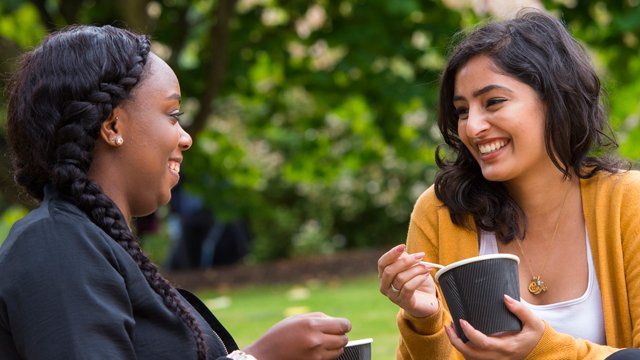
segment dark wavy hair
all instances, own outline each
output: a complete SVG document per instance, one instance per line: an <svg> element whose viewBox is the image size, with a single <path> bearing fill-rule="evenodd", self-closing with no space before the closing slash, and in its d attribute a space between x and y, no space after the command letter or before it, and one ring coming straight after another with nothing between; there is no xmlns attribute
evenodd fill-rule
<svg viewBox="0 0 640 360"><path fill-rule="evenodd" d="M45 185L53 186L57 191L71 199L98 226L113 238L134 259L150 285L162 298L166 306L178 315L192 332L197 346L198 359L206 359L206 346L202 332L195 318L166 279L160 275L157 268L142 251L118 207L87 174L91 164L93 151L101 124L111 115L113 109L130 96L132 89L144 79L146 62L150 51L150 43L147 37L114 27L74 26L48 36L41 45L24 55L11 85L8 106L8 137L13 159L15 181L37 199L42 201Z"/></svg>
<svg viewBox="0 0 640 360"><path fill-rule="evenodd" d="M453 49L441 78L439 97L438 125L449 151L448 155L443 153L443 145L438 146L436 153L436 164L440 168L435 180L435 191L438 198L448 207L452 221L457 225L472 228L471 218L479 229L494 232L500 241L507 243L516 238L524 238L526 231L526 218L522 210L510 196L502 183L489 181L484 178L478 164L458 136L458 117L453 105L453 100L456 74L471 58L481 55L488 56L502 72L532 87L546 107L544 139L546 150L555 166L567 177L590 178L600 171L614 172L629 165L609 154L610 150L617 148L601 98L601 84L588 55L582 46L568 33L562 22L549 15L537 10L520 11L514 19L503 21L494 21L472 31Z"/></svg>

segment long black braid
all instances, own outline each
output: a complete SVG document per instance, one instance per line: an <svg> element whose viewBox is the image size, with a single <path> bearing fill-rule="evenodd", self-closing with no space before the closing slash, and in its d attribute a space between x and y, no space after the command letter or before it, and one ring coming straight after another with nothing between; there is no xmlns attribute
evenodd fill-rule
<svg viewBox="0 0 640 360"><path fill-rule="evenodd" d="M8 136L14 159L15 180L37 199L42 200L45 185L50 184L58 191L72 199L94 222L130 254L155 292L159 294L168 308L179 316L192 332L197 346L198 359L206 360L206 346L202 330L193 315L167 280L161 276L157 268L143 252L118 207L87 175L92 161L92 154L102 122L107 119L118 104L129 97L132 89L141 81L150 49L150 43L147 37L113 27L76 26L51 35L37 48L24 56L20 70L14 80L8 104Z"/></svg>

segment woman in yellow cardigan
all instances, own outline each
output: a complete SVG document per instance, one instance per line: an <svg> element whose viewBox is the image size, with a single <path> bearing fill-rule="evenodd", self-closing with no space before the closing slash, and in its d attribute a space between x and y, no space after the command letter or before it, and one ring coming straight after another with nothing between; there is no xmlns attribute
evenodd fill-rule
<svg viewBox="0 0 640 360"><path fill-rule="evenodd" d="M571 359L640 358L636 349L618 350L640 346L640 187L640 173L628 170L628 164L606 155L606 148L617 144L606 134L609 130L608 119L600 101L601 86L588 55L557 19L538 11L527 11L510 20L490 23L472 32L453 50L441 80L438 125L448 148L447 154L437 151L436 160L440 169L434 184L418 199L411 217L406 245L397 245L378 260L380 291L401 308L396 319L401 335L396 359ZM458 324L469 341L463 342L453 326L451 316L431 275L433 269L420 263L424 260L445 265L465 258L491 253L507 253L519 256L520 299L505 298L505 306L520 319L523 325L521 332L492 336L481 333L464 320Z"/></svg>

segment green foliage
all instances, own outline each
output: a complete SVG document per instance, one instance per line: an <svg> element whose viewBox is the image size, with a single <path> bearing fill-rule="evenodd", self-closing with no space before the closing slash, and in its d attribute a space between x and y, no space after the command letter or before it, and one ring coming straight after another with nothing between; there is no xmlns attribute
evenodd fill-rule
<svg viewBox="0 0 640 360"><path fill-rule="evenodd" d="M571 31L590 49L595 61L596 65L600 71L608 97L611 116L611 122L621 145L620 154L635 161L640 160L640 151L637 145L640 138L638 123L640 116L640 82L637 75L640 71L640 57L637 56L640 50L640 4L636 1L617 1L613 2L597 1L580 1L573 7L559 6L560 10Z"/></svg>
<svg viewBox="0 0 640 360"><path fill-rule="evenodd" d="M153 263L161 267L167 262L170 252L172 249L172 237L170 234L169 223L170 221L168 211L169 209L165 206L158 210L155 215L158 219L158 225L156 229L138 235L138 240L144 252L150 259Z"/></svg>
<svg viewBox="0 0 640 360"><path fill-rule="evenodd" d="M24 49L28 49L38 43L46 34L46 30L40 21L37 10L31 3L17 3L13 4L9 3L4 3L0 5L0 34L7 39Z"/></svg>
<svg viewBox="0 0 640 360"><path fill-rule="evenodd" d="M11 206L0 215L0 245L2 244L8 235L10 229L13 224L21 218L26 215L27 211L26 209L20 206Z"/></svg>
<svg viewBox="0 0 640 360"><path fill-rule="evenodd" d="M235 15L233 39L243 39L232 43L232 53L241 54L242 61L230 64L225 86L206 129L199 134L185 166L191 189L207 196L208 203L222 216L242 215L250 220L256 238L255 257L259 260L312 252L331 252L342 248L403 241L409 213L416 196L430 182L433 171L433 150L435 145L433 105L437 75L450 34L457 30L459 16L439 2L342 1L339 5L298 3L279 7L274 15L269 3L258 4ZM277 22L261 24L250 20L275 15ZM434 18L449 19L437 26L429 21Z"/></svg>
<svg viewBox="0 0 640 360"><path fill-rule="evenodd" d="M200 195L222 220L242 217L249 221L255 238L253 256L258 261L307 253L336 251L345 248L403 242L408 219L415 199L432 181L435 173L434 150L440 139L436 124L437 80L454 33L494 15L473 10L471 1L362 0L316 1L226 0L115 0L111 1L51 0L37 8L26 0L11 0L0 7L0 49L7 41L22 49L35 44L45 29L52 30L74 22L123 25L152 35L154 51L166 59L180 77L188 127L196 142L185 158L186 188ZM638 121L640 117L640 59L637 55L640 30L640 6L637 1L576 1L544 0L544 7L562 17L574 34L588 46L603 77L610 100L612 124L621 145L620 154L640 160ZM485 4L492 11L503 10L492 1Z"/></svg>

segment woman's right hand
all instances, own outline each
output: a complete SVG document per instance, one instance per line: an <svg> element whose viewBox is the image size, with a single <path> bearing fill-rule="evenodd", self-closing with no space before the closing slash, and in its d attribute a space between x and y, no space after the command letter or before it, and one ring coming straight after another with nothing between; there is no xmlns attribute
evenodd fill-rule
<svg viewBox="0 0 640 360"><path fill-rule="evenodd" d="M432 268L420 263L425 254L423 252L411 254L405 252L406 246L402 244L393 248L381 256L378 261L378 275L380 282L380 292L411 315L415 317L427 317L436 313L439 308L438 301L436 297L436 287L435 282L430 273Z"/></svg>
<svg viewBox="0 0 640 360"><path fill-rule="evenodd" d="M336 359L342 352L348 341L346 334L351 330L351 323L346 318L334 318L318 312L288 317L272 327L257 341L243 350L260 360L295 360L299 359L320 360Z"/></svg>

